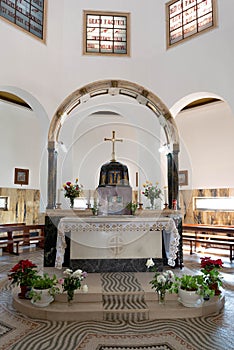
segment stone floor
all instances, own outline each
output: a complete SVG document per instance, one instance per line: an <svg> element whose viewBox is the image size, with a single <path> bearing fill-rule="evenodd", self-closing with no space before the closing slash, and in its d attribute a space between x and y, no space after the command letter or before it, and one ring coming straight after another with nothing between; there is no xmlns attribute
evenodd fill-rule
<svg viewBox="0 0 234 350"><path fill-rule="evenodd" d="M183 318L178 320L168 319L145 320L139 321L101 321L81 322L53 321L32 319L15 310L12 304L12 289L7 279L7 274L10 269L19 259L28 258L38 265L43 272L43 251L35 249L29 251L27 247L19 257L6 254L0 257L0 350L10 349L19 350L30 349L37 350L61 350L92 350L124 350L128 349L147 350L163 349L168 350L183 350L187 349L194 350L228 350L234 349L234 328L233 324L234 314L233 304L234 300L234 263L230 263L227 257L218 255L215 257L221 257L224 263L222 273L224 280L225 306L220 314L191 318ZM178 274L185 273L195 273L199 268L200 256L212 256L213 252L209 251L191 256L184 251L184 266L182 270L176 268L174 272ZM54 268L46 268L46 271L53 273ZM89 276L86 283L89 284Z"/></svg>

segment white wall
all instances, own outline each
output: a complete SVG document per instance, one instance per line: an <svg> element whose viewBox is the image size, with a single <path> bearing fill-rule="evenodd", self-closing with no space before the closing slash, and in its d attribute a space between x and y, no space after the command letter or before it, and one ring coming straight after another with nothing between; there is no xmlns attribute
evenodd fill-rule
<svg viewBox="0 0 234 350"><path fill-rule="evenodd" d="M35 116L34 112L22 107L16 107L12 104L0 102L0 122L1 126L0 149L1 168L0 175L0 187L16 187L20 188L22 185L14 185L14 172L15 168L29 169L29 184L21 187L24 188L39 189L39 184L40 158L40 152L41 138L39 124Z"/></svg>
<svg viewBox="0 0 234 350"><path fill-rule="evenodd" d="M183 189L222 188L234 188L234 182L233 176L234 170L234 163L232 160L232 151L234 148L234 139L233 135L234 129L234 120L229 106L224 102L216 102L208 106L199 107L184 111L178 114L176 118L176 122L179 129L181 142L180 165L181 170L188 170L189 178L189 182L188 186L183 186Z"/></svg>
<svg viewBox="0 0 234 350"><path fill-rule="evenodd" d="M149 0L145 3L133 0L120 1L99 0L89 0L82 2L75 0L48 0L47 38L46 45L42 43L4 21L0 20L0 33L1 49L0 90L21 89L37 100L46 117L51 119L61 102L76 89L94 81L113 78L132 81L150 90L160 98L168 108L172 108L186 96L201 93L214 94L225 100L230 107L229 113L229 119L222 129L222 140L229 140L233 125L231 121L233 117L234 103L233 85L234 77L233 62L234 48L232 44L234 25L232 16L234 8L234 2L217 0L218 10L218 27L168 50L166 48L165 7L166 0ZM96 10L131 12L131 57L110 57L82 56L82 50L83 10ZM208 144L213 143L214 131L218 143L217 136L220 129L220 120L200 115L199 124L199 129L194 128L191 137L185 142L191 142L190 156L193 179L191 183L193 187L202 186L228 186L232 184L231 148L227 147L225 155L222 159L222 166L225 171L216 171L214 176L215 166L209 167L208 163L217 164L217 157L210 153L206 154L203 143L196 144L194 140L195 131L203 130ZM39 183L45 194L47 181L45 169L46 156L43 160L43 172L35 180L35 186ZM121 115L128 117L131 113L133 102L128 102L121 109ZM144 159L144 144L149 149L148 138L145 138L138 150L139 159ZM29 156L21 158L23 152L18 152L19 148L14 148L14 153L21 162L26 164ZM74 176L78 166L71 170L67 164L63 177ZM36 174L37 164L41 162L41 154L35 154L33 160ZM191 130L182 119L178 118L178 124L182 131L187 129ZM46 132L40 143L40 149L46 149ZM80 131L77 126L72 135L72 143L76 139ZM181 155L181 166L187 167L185 156ZM76 112L86 117L86 107ZM4 186L10 184L4 175L2 179ZM32 141L36 149L38 144L37 136ZM83 138L86 150L89 148L89 143ZM34 110L38 118L42 112ZM134 140L140 141L142 136L138 135ZM211 133L211 121L215 130ZM77 152L73 150L72 160ZM9 179L10 163L7 171ZM21 124L17 131L22 129ZM203 172L198 171L202 167Z"/></svg>

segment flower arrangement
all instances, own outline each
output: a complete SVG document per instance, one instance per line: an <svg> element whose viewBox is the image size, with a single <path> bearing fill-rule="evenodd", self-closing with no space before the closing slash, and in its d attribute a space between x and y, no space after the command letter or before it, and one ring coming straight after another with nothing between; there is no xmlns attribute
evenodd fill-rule
<svg viewBox="0 0 234 350"><path fill-rule="evenodd" d="M29 287L33 285L33 283L37 277L37 265L35 264L31 261L27 259L25 260L21 260L10 270L8 275L9 279L10 280L11 280L13 284L24 286L28 286Z"/></svg>
<svg viewBox="0 0 234 350"><path fill-rule="evenodd" d="M82 185L79 185L78 182L78 178L76 178L74 185L73 183L69 181L63 184L63 188L65 192L64 196L68 198L74 198L79 197L82 191Z"/></svg>
<svg viewBox="0 0 234 350"><path fill-rule="evenodd" d="M165 292L170 290L175 279L174 273L170 270L167 270L163 272L156 272L153 278L150 282L151 285L152 283L152 288L153 288L158 292Z"/></svg>
<svg viewBox="0 0 234 350"><path fill-rule="evenodd" d="M219 289L220 286L222 286L222 278L220 275L220 270L223 266L223 263L221 259L218 259L214 260L209 257L203 257L205 258L201 258L201 271L204 275L206 279L207 284L211 287L210 288L215 290L215 295L220 295L221 291Z"/></svg>
<svg viewBox="0 0 234 350"><path fill-rule="evenodd" d="M175 280L175 276L173 272L171 270L167 270L163 272L155 271L155 273L152 280L149 282L158 294L159 302L160 303L164 303L165 295L167 291L170 291ZM151 258L147 260L146 265L148 269L155 270L154 265L155 265L152 258Z"/></svg>
<svg viewBox="0 0 234 350"><path fill-rule="evenodd" d="M72 301L74 296L74 291L81 288L81 283L83 279L87 277L87 273L86 272L79 269L75 271L74 271L70 269L66 269L63 273L64 274L64 278L59 280L59 283L62 284L63 290L67 292L67 298L68 302Z"/></svg>
<svg viewBox="0 0 234 350"><path fill-rule="evenodd" d="M80 196L82 192L82 188L83 186L78 184L78 179L77 177L73 185L73 183L69 181L63 184L63 188L65 192L64 195L66 197L70 199L70 205L72 209L74 205L74 198L75 198Z"/></svg>
<svg viewBox="0 0 234 350"><path fill-rule="evenodd" d="M153 186L152 182L148 181L145 181L147 182L143 184L144 190L142 193L145 197L149 198L151 205L152 209L154 205L154 200L158 198L161 199L162 199L161 197L162 191L158 186L159 183L157 181L155 186Z"/></svg>

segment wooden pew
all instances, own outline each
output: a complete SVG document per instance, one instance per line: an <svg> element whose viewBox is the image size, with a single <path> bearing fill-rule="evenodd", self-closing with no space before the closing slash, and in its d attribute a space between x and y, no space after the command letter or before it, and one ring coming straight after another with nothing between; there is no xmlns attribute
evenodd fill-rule
<svg viewBox="0 0 234 350"><path fill-rule="evenodd" d="M193 252L193 247L195 252L198 244L196 243L200 243L207 246L211 245L214 246L220 246L226 249L227 247L229 250L229 256L231 263L234 259L234 226L215 225L193 224L183 224L183 231L182 236L183 242L186 242L190 244L190 254L194 253Z"/></svg>
<svg viewBox="0 0 234 350"><path fill-rule="evenodd" d="M44 248L44 233L45 225L31 225L21 224L23 225L17 224L2 224L4 225L0 225L0 232L5 233L5 235L1 236L0 239L0 247L6 248L9 253L12 254L19 254L19 244L28 245L29 245L33 242L38 242L39 247ZM37 232L36 236L31 236L31 231ZM14 245L16 248L16 253L14 253Z"/></svg>

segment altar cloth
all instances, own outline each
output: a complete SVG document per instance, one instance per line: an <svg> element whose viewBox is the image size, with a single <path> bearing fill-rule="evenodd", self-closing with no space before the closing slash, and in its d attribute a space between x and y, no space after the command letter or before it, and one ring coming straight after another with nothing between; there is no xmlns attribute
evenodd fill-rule
<svg viewBox="0 0 234 350"><path fill-rule="evenodd" d="M148 240L150 253L152 248L155 244L156 231L163 231L164 246L169 266L175 266L175 262L177 255L180 236L173 219L164 217L160 218L135 216L124 216L102 216L98 217L94 216L90 217L65 217L60 220L58 228L58 233L57 238L55 267L61 270L64 260L64 256L66 245L65 237L68 233L71 238L71 244L79 244L81 256L85 250L83 258L92 258L90 254L94 254L95 259L102 256L102 249L105 249L106 253L105 259L114 258L127 258L124 254L128 254L125 249L128 246L133 245L130 251L131 257L134 258L133 253L135 248L136 258L157 258L148 254L147 249L144 251L144 246ZM112 256L107 255L112 251Z"/></svg>

